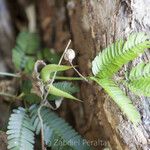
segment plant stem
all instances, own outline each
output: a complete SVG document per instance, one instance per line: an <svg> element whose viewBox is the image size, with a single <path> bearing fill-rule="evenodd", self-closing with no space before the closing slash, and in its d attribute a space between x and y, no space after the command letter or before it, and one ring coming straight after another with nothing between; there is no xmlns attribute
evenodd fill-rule
<svg viewBox="0 0 150 150"><path fill-rule="evenodd" d="M22 93L18 96L17 96L10 94L2 92L0 92L0 96L4 96L8 97L19 100L24 96L24 93Z"/></svg>
<svg viewBox="0 0 150 150"><path fill-rule="evenodd" d="M43 106L45 105L47 96L48 96L49 90L47 90L47 91L44 95L44 97L41 103L39 108L38 109L38 115L40 120L41 128L41 138L42 144L41 142L42 146L42 150L45 150L46 149L44 143L44 128L43 121L42 117L40 113ZM64 56L64 55L66 52L71 42L71 41L70 39L60 59L58 65L60 65ZM58 71L55 71L52 79L50 83L50 85L52 85L55 79L57 72Z"/></svg>
<svg viewBox="0 0 150 150"><path fill-rule="evenodd" d="M55 79L60 80L85 80L83 78L79 77L66 77L60 76L56 76Z"/></svg>
<svg viewBox="0 0 150 150"><path fill-rule="evenodd" d="M81 77L66 77L60 76L56 76L55 79L58 80L70 80L68 81L76 80L74 81L81 80L85 80ZM90 80L90 77L85 77L85 78Z"/></svg>
<svg viewBox="0 0 150 150"><path fill-rule="evenodd" d="M6 96L14 99L18 98L14 95L2 92L0 92L1 97L2 96Z"/></svg>
<svg viewBox="0 0 150 150"><path fill-rule="evenodd" d="M20 78L20 75L15 74L11 73L4 72L0 72L0 76L8 76Z"/></svg>
<svg viewBox="0 0 150 150"><path fill-rule="evenodd" d="M40 121L41 127L41 138L42 150L45 150L44 137L44 129L43 120L41 114L41 110L44 105L45 104L41 104L39 108L38 109L38 116Z"/></svg>
<svg viewBox="0 0 150 150"><path fill-rule="evenodd" d="M60 59L58 65L60 65L62 61L67 50L70 45L71 41L70 39L69 41ZM52 85L55 79L57 72L58 71L55 71L51 82L50 84Z"/></svg>
<svg viewBox="0 0 150 150"><path fill-rule="evenodd" d="M83 81L84 79L87 83L88 81L77 69L73 66L72 61L69 61L69 62L73 68L82 79L83 77Z"/></svg>

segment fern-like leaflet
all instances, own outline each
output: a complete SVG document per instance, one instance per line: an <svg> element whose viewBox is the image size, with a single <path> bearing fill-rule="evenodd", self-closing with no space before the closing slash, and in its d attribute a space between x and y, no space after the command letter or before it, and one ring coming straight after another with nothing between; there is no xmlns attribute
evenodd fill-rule
<svg viewBox="0 0 150 150"><path fill-rule="evenodd" d="M54 112L50 111L49 109L44 107L41 111L41 116L43 120L44 126L44 137L45 142L49 148L50 146L52 150L67 150L65 149L72 150L90 150L92 149L81 137L72 127L61 118L57 116ZM31 114L31 119L34 127L36 131L36 134L39 134L41 128L40 121L37 114L38 106L34 105L30 108Z"/></svg>
<svg viewBox="0 0 150 150"><path fill-rule="evenodd" d="M131 121L135 124L136 124L141 121L140 120L140 115L139 113L133 105L130 99L125 96L125 95L119 87L115 84L111 78L112 78L115 73L125 64L139 56L139 54L143 53L145 49L150 48L150 37L144 33L134 33L129 36L126 41L122 40L120 40L112 44L106 48L96 56L92 63L92 71L95 76L96 77L90 78L94 80L106 90L106 91L113 99L120 108L129 119ZM126 84L133 92L142 94L148 96L150 96L150 81L149 76L150 74L149 69L149 65L145 66L143 70L143 65L141 65L131 71L129 78L129 80Z"/></svg>
<svg viewBox="0 0 150 150"><path fill-rule="evenodd" d="M11 114L9 121L7 135L8 135L7 140L8 138L8 149L11 150L33 150L34 148L34 129L31 123L30 117L29 116L27 112L24 108L20 107L17 109L13 110L13 114Z"/></svg>
<svg viewBox="0 0 150 150"><path fill-rule="evenodd" d="M12 53L12 59L15 66L17 70L23 70L28 73L32 71L34 66L34 64L36 60L36 52L39 48L40 42L39 37L37 33L22 32L18 35L15 48L13 48Z"/></svg>
<svg viewBox="0 0 150 150"><path fill-rule="evenodd" d="M27 54L35 54L39 48L40 46L40 39L38 34L36 33L32 33L25 31L24 32L20 32L20 33L17 38L16 43L17 46L23 51Z"/></svg>
<svg viewBox="0 0 150 150"><path fill-rule="evenodd" d="M99 78L104 78L111 77L125 64L137 57L141 53L143 53L146 48L150 48L150 45L149 36L145 35L145 33L134 33L136 34L131 34L127 39L127 41L120 40L116 42L109 46L101 52L95 58L92 63L92 70L93 74Z"/></svg>
<svg viewBox="0 0 150 150"><path fill-rule="evenodd" d="M132 68L132 69L129 74L128 80L124 82L127 87L129 87L130 90L137 95L150 96L150 62L148 63L141 63L136 66L137 67Z"/></svg>
<svg viewBox="0 0 150 150"><path fill-rule="evenodd" d="M118 106L125 115L126 113L126 115L130 121L136 125L141 121L140 115L138 111L137 111L135 106L132 103L132 102L124 93L112 79L94 79L97 83L103 87L107 93L111 96L114 101Z"/></svg>
<svg viewBox="0 0 150 150"><path fill-rule="evenodd" d="M67 92L71 94L78 92L79 92L79 88L70 82L62 81L64 82L55 82L53 85L57 88L63 91Z"/></svg>

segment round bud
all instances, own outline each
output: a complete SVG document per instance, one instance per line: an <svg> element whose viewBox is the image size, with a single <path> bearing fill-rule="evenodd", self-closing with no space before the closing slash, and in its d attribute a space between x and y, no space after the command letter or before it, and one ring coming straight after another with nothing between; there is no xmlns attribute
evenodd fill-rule
<svg viewBox="0 0 150 150"><path fill-rule="evenodd" d="M75 57L75 53L73 49L68 49L65 54L64 57L65 60L72 62L72 61Z"/></svg>

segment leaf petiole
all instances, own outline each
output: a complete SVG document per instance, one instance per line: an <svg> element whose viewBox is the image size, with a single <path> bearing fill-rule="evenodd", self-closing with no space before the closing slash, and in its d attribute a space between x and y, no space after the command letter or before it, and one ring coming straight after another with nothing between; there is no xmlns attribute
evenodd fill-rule
<svg viewBox="0 0 150 150"><path fill-rule="evenodd" d="M60 76L56 76L55 79L58 80L68 80L72 81L73 79L74 81L81 80L85 80L81 77L68 77ZM90 77L86 77L86 79L90 79Z"/></svg>

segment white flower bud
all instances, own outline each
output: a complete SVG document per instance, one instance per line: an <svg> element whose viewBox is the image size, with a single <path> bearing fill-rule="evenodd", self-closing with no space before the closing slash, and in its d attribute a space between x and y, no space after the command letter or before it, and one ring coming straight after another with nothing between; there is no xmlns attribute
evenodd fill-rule
<svg viewBox="0 0 150 150"><path fill-rule="evenodd" d="M68 49L65 54L64 57L65 60L72 62L72 61L75 57L75 53L73 49Z"/></svg>

